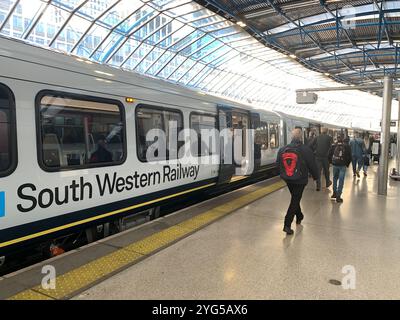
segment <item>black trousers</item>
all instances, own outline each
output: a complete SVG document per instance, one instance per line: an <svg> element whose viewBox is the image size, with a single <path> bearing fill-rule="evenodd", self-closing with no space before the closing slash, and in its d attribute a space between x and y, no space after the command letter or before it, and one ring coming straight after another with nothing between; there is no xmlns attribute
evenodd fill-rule
<svg viewBox="0 0 400 320"><path fill-rule="evenodd" d="M299 184L287 183L287 185L291 194L291 199L290 204L285 217L285 223L284 221L285 226L290 227L293 220L295 216L299 219L303 218L303 214L301 210L300 203L303 193L304 190L306 185L304 184Z"/></svg>
<svg viewBox="0 0 400 320"><path fill-rule="evenodd" d="M321 180L322 178L321 173L322 170L325 177L326 185L327 187L330 181L330 177L329 162L328 158L316 158L316 161L318 169L319 174L319 178L317 181L317 187L320 188L321 188Z"/></svg>

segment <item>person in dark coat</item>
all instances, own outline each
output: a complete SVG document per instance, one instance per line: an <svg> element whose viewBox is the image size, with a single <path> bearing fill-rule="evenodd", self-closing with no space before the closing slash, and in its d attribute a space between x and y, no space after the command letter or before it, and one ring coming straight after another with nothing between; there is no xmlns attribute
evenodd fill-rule
<svg viewBox="0 0 400 320"><path fill-rule="evenodd" d="M328 157L330 148L333 143L333 138L327 134L329 130L326 128L322 128L321 135L318 136L316 140L316 146L315 155L318 168L319 175L320 177L317 181L317 186L316 190L319 191L321 190L321 171L323 171L325 178L326 184L326 188L328 188L332 185L332 181L330 179L329 162Z"/></svg>
<svg viewBox="0 0 400 320"><path fill-rule="evenodd" d="M309 138L307 142L307 146L310 147L310 148L313 152L314 154L316 150L316 142L317 136L315 131L313 130L311 130L309 136Z"/></svg>
<svg viewBox="0 0 400 320"><path fill-rule="evenodd" d="M333 193L331 198L336 200L336 202L341 203L344 201L341 197L343 189L346 172L346 168L349 166L352 161L351 149L349 145L345 143L342 135L339 135L335 144L333 144L329 152L329 160L333 167Z"/></svg>
<svg viewBox="0 0 400 320"><path fill-rule="evenodd" d="M93 163L108 162L112 162L112 153L106 149L107 142L105 136L101 135L99 139L97 145L97 150L91 155L90 162Z"/></svg>
<svg viewBox="0 0 400 320"><path fill-rule="evenodd" d="M280 149L277 158L277 164L281 171L281 176L286 182L291 194L291 201L285 218L283 231L290 235L295 232L290 228L294 218L296 215L296 224L300 224L304 217L300 205L303 192L308 182L308 175L310 172L315 181L319 178L318 171L314 156L312 150L307 146L302 143L302 133L301 129L294 129L292 133L292 140L290 144ZM300 169L298 171L292 163L284 163L286 158L284 156L289 153L289 149L292 156L295 153L296 162ZM287 176L287 172L285 168L292 172L288 173L293 175L293 179Z"/></svg>

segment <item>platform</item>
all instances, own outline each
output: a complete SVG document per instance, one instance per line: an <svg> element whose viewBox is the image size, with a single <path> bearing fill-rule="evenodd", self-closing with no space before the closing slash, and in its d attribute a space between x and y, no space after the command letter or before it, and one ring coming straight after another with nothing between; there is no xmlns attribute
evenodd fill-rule
<svg viewBox="0 0 400 320"><path fill-rule="evenodd" d="M313 183L309 184L303 197L302 206L305 217L302 226L296 226L294 236L287 236L282 231L283 217L288 205L289 193L277 179L264 182L235 191L138 228L96 243L79 250L5 277L0 283L4 297L14 299L189 299L399 299L400 267L395 263L400 257L400 240L398 212L400 190L398 182L389 181L388 197L377 196L376 167L371 167L369 177L353 178L348 169L343 197L345 203L339 204L330 200L330 191L315 192ZM54 265L60 274L57 279L58 289L45 292L37 284L41 267L45 264ZM346 275L341 271L346 265L355 269L355 289L345 289L340 284Z"/></svg>

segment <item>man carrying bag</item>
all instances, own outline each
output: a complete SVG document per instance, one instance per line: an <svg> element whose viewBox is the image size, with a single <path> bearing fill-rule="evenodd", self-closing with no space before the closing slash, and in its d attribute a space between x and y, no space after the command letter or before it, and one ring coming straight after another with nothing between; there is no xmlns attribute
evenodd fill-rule
<svg viewBox="0 0 400 320"><path fill-rule="evenodd" d="M300 224L304 217L300 205L303 192L308 182L309 171L314 179L318 181L319 175L314 155L311 149L303 144L301 140L302 136L302 132L301 129L294 129L292 132L292 142L279 150L277 158L277 164L280 169L280 177L286 182L291 194L291 200L285 219L283 231L290 235L291 235L295 232L290 228L294 218L296 215L296 224Z"/></svg>

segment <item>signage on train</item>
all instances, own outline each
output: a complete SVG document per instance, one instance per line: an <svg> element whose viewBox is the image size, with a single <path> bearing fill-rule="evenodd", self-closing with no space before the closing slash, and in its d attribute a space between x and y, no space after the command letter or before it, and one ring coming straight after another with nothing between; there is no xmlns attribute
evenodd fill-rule
<svg viewBox="0 0 400 320"><path fill-rule="evenodd" d="M17 190L17 194L21 202L17 204L17 208L20 212L25 213L29 212L38 207L45 209L55 205L59 206L74 202L92 199L95 195L100 196L117 194L127 191L154 186L165 183L186 179L196 180L198 176L200 167L199 165L184 166L180 163L175 166L165 165L161 171L156 171L144 173L140 173L136 171L131 175L125 176L119 176L117 172L100 175L96 175L95 183L87 181L82 177L75 179L69 184L62 187L46 188L39 190L35 184L31 183L22 184Z"/></svg>

